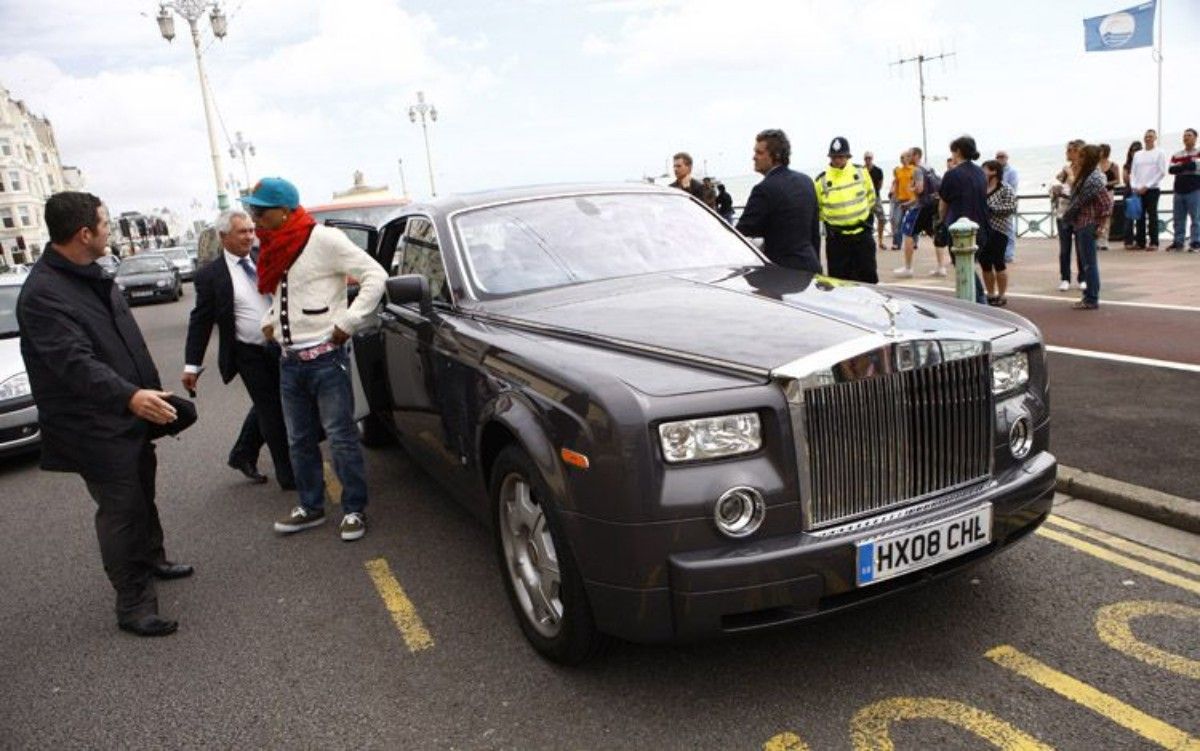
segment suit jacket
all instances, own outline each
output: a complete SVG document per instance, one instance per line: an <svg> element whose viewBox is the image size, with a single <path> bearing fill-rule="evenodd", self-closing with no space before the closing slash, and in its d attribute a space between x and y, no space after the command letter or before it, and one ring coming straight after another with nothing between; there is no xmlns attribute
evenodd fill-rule
<svg viewBox="0 0 1200 751"><path fill-rule="evenodd" d="M236 329L234 306L234 289L228 266L223 253L198 271L194 280L196 299L195 305L190 315L185 347L185 360L187 364L202 365L215 323L218 331L218 368L224 383L228 383L238 374L235 355Z"/></svg>
<svg viewBox="0 0 1200 751"><path fill-rule="evenodd" d="M821 269L818 252L820 245L820 232L815 187L810 177L781 165L774 168L753 188L737 225L738 230L748 236L764 238L763 250L767 258L778 265L820 273Z"/></svg>
<svg viewBox="0 0 1200 751"><path fill-rule="evenodd" d="M96 263L80 267L49 246L29 274L18 299L17 317L21 333L21 350L37 407L42 435L41 465L45 470L77 472L89 479L103 479L136 471L138 457L147 438L150 423L132 414L127 405L137 389L162 389L158 372L139 328L118 288Z"/></svg>

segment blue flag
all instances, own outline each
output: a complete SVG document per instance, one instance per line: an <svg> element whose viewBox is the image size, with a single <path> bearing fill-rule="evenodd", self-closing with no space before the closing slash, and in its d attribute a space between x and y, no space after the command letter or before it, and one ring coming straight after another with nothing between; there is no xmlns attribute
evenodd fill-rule
<svg viewBox="0 0 1200 751"><path fill-rule="evenodd" d="M1139 5L1106 15L1089 18L1083 21L1085 29L1085 50L1089 52L1119 50L1153 46L1153 31L1157 0L1150 0Z"/></svg>

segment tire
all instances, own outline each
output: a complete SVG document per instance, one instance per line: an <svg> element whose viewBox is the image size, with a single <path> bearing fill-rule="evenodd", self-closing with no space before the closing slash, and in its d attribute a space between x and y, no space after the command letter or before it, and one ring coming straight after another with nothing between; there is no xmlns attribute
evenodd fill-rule
<svg viewBox="0 0 1200 751"><path fill-rule="evenodd" d="M534 648L547 659L563 665L577 665L596 655L606 640L596 628L581 576L557 516L557 504L536 466L520 446L510 445L501 451L494 464L490 485L494 544L503 583L521 630ZM544 560L556 560L558 581L554 582L554 567L545 565Z"/></svg>
<svg viewBox="0 0 1200 751"><path fill-rule="evenodd" d="M376 414L370 413L357 423L359 438L362 445L369 447L379 447L389 445L395 442L394 436L387 428L381 419Z"/></svg>

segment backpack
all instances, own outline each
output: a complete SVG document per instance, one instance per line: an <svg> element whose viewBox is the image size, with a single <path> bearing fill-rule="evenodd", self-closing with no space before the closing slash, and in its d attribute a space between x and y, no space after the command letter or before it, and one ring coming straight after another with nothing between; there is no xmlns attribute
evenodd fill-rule
<svg viewBox="0 0 1200 751"><path fill-rule="evenodd" d="M921 205L934 205L937 201L940 190L942 179L932 169L921 167L923 175L924 188L920 198Z"/></svg>

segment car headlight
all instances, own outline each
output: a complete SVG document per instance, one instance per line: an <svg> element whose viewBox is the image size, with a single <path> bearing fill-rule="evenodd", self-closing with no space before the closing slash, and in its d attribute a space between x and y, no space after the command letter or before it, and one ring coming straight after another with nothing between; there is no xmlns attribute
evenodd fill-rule
<svg viewBox="0 0 1200 751"><path fill-rule="evenodd" d="M995 358L992 363L992 389L995 396L1015 391L1025 386L1029 380L1029 361L1027 352L1020 352Z"/></svg>
<svg viewBox="0 0 1200 751"><path fill-rule="evenodd" d="M156 286L162 288L168 286L168 282L165 280L161 280L156 281Z"/></svg>
<svg viewBox="0 0 1200 751"><path fill-rule="evenodd" d="M0 383L0 401L1 401L31 396L31 389L27 373L20 373Z"/></svg>
<svg viewBox="0 0 1200 751"><path fill-rule="evenodd" d="M664 423L659 426L660 441L666 462L673 463L713 459L751 453L758 450L762 444L760 419L756 413L737 414Z"/></svg>

